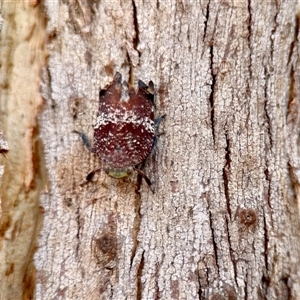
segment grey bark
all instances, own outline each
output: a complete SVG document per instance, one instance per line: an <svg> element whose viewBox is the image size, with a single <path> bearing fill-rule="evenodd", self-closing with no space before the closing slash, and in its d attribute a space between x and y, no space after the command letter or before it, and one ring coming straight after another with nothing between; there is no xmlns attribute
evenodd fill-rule
<svg viewBox="0 0 300 300"><path fill-rule="evenodd" d="M269 2L247 1L65 1L61 2L47 1L31 8L36 10L36 18L43 20L43 12L47 17L47 33L48 65L42 69L41 93L45 101L38 123L33 123L33 139L37 137L39 128L44 151L40 148L31 161L39 161L39 167L35 174L38 186L28 186L33 192L36 207L39 192L44 220L39 236L28 234L31 245L39 244L34 257L36 272L28 285L21 285L24 292L28 286L35 290L35 299L300 299L299 152L299 15L296 1ZM111 179L103 171L89 184L84 183L86 174L102 165L97 157L87 151L73 130L83 131L92 139L98 104L99 88L104 88L118 70L127 80L132 69L136 79L155 82L157 115L166 114L155 151L147 161L144 170L153 182L154 195L144 182L138 192L136 174L125 180ZM21 149L6 117L3 126L12 153ZM32 233L37 231L41 213L34 213L29 219ZM14 170L8 166L3 176L7 187ZM4 105L1 114L9 116L17 110ZM2 188L2 202L7 198L7 188ZM12 230L2 222L2 233ZM28 276L27 268L20 268L20 274ZM26 253L31 257L35 249L33 245ZM7 255L8 248L1 248L1 255ZM25 97L25 107L30 105L30 97ZM18 208L9 212L17 218ZM4 21L13 26L4 12ZM45 169L49 180L45 189ZM36 110L31 113L33 119L39 114ZM39 37L34 35L26 39L31 41ZM8 88L9 97L15 94ZM16 283L11 289L17 291Z"/></svg>

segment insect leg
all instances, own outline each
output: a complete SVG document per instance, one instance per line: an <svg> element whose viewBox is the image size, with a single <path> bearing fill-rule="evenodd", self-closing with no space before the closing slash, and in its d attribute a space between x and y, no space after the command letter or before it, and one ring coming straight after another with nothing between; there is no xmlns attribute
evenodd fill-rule
<svg viewBox="0 0 300 300"><path fill-rule="evenodd" d="M163 121L166 116L165 114L161 116L156 119L155 120L155 125L154 123L155 129L155 131L157 131L161 122Z"/></svg>
<svg viewBox="0 0 300 300"><path fill-rule="evenodd" d="M166 116L167 115L163 115L161 116L156 119L155 120L155 125L154 123L155 130L155 134L151 150L151 152L153 151L157 144L158 136L164 133L158 133L158 129L160 124L164 119Z"/></svg>
<svg viewBox="0 0 300 300"><path fill-rule="evenodd" d="M94 170L87 175L86 178L87 181L91 181L93 178L95 174L96 173L101 171L103 169L100 168L95 170Z"/></svg>
<svg viewBox="0 0 300 300"><path fill-rule="evenodd" d="M81 138L83 143L85 146L89 151L94 153L95 152L93 148L91 146L90 142L88 138L84 133L74 130L73 133L75 133L79 135L80 135Z"/></svg>
<svg viewBox="0 0 300 300"><path fill-rule="evenodd" d="M134 168L135 171L141 176L142 176L142 177L146 182L151 191L154 193L154 190L153 190L151 181L144 172L137 168Z"/></svg>

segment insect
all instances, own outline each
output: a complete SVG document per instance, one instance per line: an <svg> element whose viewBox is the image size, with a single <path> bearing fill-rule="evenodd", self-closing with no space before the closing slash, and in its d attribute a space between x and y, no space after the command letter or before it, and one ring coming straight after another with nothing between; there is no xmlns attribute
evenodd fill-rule
<svg viewBox="0 0 300 300"><path fill-rule="evenodd" d="M154 120L154 85L151 80L147 85L139 79L137 91L125 81L123 83L121 74L117 72L113 80L105 89L100 91L99 100L99 106L96 123L94 127L94 140L92 149L84 134L74 131L81 135L84 143L88 149L97 154L102 163L102 168L93 171L87 176L87 180L91 180L94 174L102 169L110 176L118 179L128 177L135 171L142 176L150 187L151 183L146 174L140 170L139 166L148 157L156 143L156 133L158 125L164 116Z"/></svg>

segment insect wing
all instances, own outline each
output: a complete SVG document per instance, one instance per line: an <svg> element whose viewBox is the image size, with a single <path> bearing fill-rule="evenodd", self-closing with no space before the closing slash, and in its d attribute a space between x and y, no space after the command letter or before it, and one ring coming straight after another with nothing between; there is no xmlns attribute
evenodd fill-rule
<svg viewBox="0 0 300 300"><path fill-rule="evenodd" d="M153 95L147 90L148 86L141 81L139 83L139 88L137 92L131 87L128 89L128 83L121 83L121 75L117 73L112 83L108 86L106 90L100 92L99 110L96 124L94 130L94 145L95 151L106 167L114 169L125 169L129 167L133 167L140 163L148 156L151 151L155 135Z"/></svg>

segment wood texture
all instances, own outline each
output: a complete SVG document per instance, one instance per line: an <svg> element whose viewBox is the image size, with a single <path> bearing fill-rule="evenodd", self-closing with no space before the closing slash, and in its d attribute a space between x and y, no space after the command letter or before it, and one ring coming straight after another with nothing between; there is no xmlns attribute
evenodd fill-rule
<svg viewBox="0 0 300 300"><path fill-rule="evenodd" d="M45 102L39 119L40 135L44 146L45 162L41 164L47 169L49 193L41 195L41 204L44 209L44 219L35 256L36 276L36 299L263 299L300 299L300 265L299 186L300 182L299 137L299 15L296 1L137 1L46 1L40 5L47 17L48 66L43 68L41 92ZM108 177L104 172L97 174L92 183L84 184L86 175L101 164L97 157L86 150L74 130L84 131L92 139L98 106L98 94L112 79L116 71L121 72L125 80L129 78L132 69L136 80L153 81L157 91L156 100L157 116L166 114L156 149L146 164L144 169L154 184L154 195L143 181L139 193L136 189L137 176L119 181Z"/></svg>
<svg viewBox="0 0 300 300"><path fill-rule="evenodd" d="M33 2L1 1L1 24L0 53L0 127L4 131L9 151L5 153L7 158L0 154L0 165L4 165L0 197L1 201L0 242L0 300L33 299L35 288L35 268L33 264L33 256L37 246L43 208L40 206L39 197L40 193L46 186L42 147L39 136L38 117L43 101L39 92L41 67L46 64L45 34L45 18L40 7Z"/></svg>

